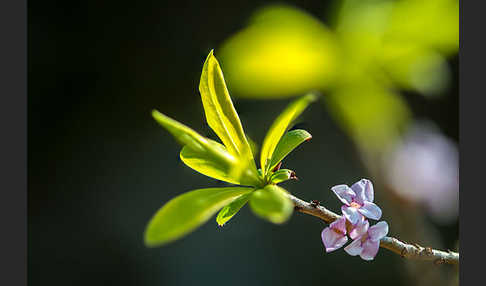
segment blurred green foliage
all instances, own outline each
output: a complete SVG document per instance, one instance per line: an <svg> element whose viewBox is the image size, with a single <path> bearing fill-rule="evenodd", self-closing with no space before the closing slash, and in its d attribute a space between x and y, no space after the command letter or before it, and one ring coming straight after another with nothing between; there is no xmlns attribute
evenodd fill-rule
<svg viewBox="0 0 486 286"><path fill-rule="evenodd" d="M229 85L236 96L265 99L295 96L310 90L319 90L326 94L324 102L340 125L344 128L362 150L373 153L380 151L394 141L399 133L410 121L411 111L399 94L399 90L408 90L428 96L440 96L449 82L450 73L446 58L457 54L459 43L459 3L455 0L401 0L397 1L379 0L347 0L337 2L333 12L331 27L327 26L317 18L297 8L284 5L272 5L256 11L245 28L227 39L221 46L221 57Z"/></svg>
<svg viewBox="0 0 486 286"><path fill-rule="evenodd" d="M284 6L272 6L256 12L250 20L249 26L228 39L218 52L221 57L227 80L233 90L243 97L286 97L303 93L311 89L317 89L330 83L335 76L338 62L337 55L337 41L331 31L318 20L299 10Z"/></svg>

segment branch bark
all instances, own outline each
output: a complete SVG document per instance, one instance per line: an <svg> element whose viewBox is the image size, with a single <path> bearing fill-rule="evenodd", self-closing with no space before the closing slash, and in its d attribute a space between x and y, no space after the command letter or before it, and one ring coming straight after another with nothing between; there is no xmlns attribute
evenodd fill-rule
<svg viewBox="0 0 486 286"><path fill-rule="evenodd" d="M393 237L386 236L380 240L380 247L387 249L397 254L401 255L401 257L409 259L432 261L436 264L448 264L459 265L459 253L448 250L449 251L443 251L421 246L416 243L410 244ZM329 224L341 217L339 215L329 210L315 202L307 202L289 194L289 197L294 204L296 211L314 216Z"/></svg>

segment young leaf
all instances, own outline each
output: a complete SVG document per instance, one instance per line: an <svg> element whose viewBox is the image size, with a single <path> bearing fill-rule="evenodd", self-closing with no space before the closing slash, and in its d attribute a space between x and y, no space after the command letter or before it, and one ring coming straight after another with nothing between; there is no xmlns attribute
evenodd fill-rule
<svg viewBox="0 0 486 286"><path fill-rule="evenodd" d="M188 192L176 197L168 202L160 209L156 213L147 226L145 233L145 244L151 247L163 245L180 238L189 233L205 222L220 209L224 206L240 196L252 192L253 188L235 187L229 187L225 188L216 188L200 189Z"/></svg>
<svg viewBox="0 0 486 286"><path fill-rule="evenodd" d="M259 150L259 148L258 144L247 135L246 136L246 137L252 152L252 154L257 154ZM252 161L254 161L253 159Z"/></svg>
<svg viewBox="0 0 486 286"><path fill-rule="evenodd" d="M270 161L273 155L275 148L279 142L282 136L288 127L291 122L302 113L305 108L312 102L316 100L317 96L311 93L304 96L292 102L277 118L273 123L268 132L264 140L263 145L261 151L260 163L264 174L267 174L270 165Z"/></svg>
<svg viewBox="0 0 486 286"><path fill-rule="evenodd" d="M180 144L184 146L187 145L191 148L196 149L203 149L208 144L206 138L202 136L192 129L181 123L163 114L156 110L152 110L152 117L161 125L169 131Z"/></svg>
<svg viewBox="0 0 486 286"><path fill-rule="evenodd" d="M311 139L312 138L311 134L304 130L300 129L297 129L286 132L277 145L273 154L270 162L269 169L271 170L280 162L294 149L302 143Z"/></svg>
<svg viewBox="0 0 486 286"><path fill-rule="evenodd" d="M290 217L293 212L294 207L293 204L287 196L286 190L278 186L274 185L268 185L261 189L256 190L252 193L250 199L249 204L254 213L259 216L273 223L279 224L285 222Z"/></svg>
<svg viewBox="0 0 486 286"><path fill-rule="evenodd" d="M233 176L234 172L230 172L232 168L238 167L238 160L234 160L232 165L215 159L211 154L202 150L197 150L184 146L180 153L180 157L183 162L188 166L198 172L202 174L216 179L234 184L242 184L241 178ZM227 152L224 146L221 144L212 140L208 139L208 141L223 152Z"/></svg>
<svg viewBox="0 0 486 286"><path fill-rule="evenodd" d="M249 200L250 194L244 194L246 195L242 195L224 207L218 214L216 220L218 224L218 225L222 226L234 216L247 202Z"/></svg>
<svg viewBox="0 0 486 286"><path fill-rule="evenodd" d="M253 161L253 156L242 127L240 120L229 95L223 75L222 71L217 60L214 56L212 49L204 64L200 80L199 88L207 121L209 125L216 133L226 147L230 154L236 157L241 157L249 161Z"/></svg>
<svg viewBox="0 0 486 286"><path fill-rule="evenodd" d="M198 165L200 161L197 161L191 164L190 159L196 157L203 159L208 162L209 165L216 166L221 170L229 170L240 166L238 159L229 154L221 144L202 136L192 129L153 109L152 116L173 135L178 142L184 146L184 153L189 159L185 161L181 158L184 162L189 162L189 166L193 169L193 166Z"/></svg>
<svg viewBox="0 0 486 286"><path fill-rule="evenodd" d="M273 184L277 184L291 179L297 179L297 178L294 171L287 169L280 169L272 174L270 178L270 182Z"/></svg>

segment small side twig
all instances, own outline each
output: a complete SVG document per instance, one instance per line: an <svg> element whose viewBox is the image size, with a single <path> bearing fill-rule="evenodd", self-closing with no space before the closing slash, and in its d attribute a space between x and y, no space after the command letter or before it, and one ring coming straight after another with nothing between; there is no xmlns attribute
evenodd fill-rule
<svg viewBox="0 0 486 286"><path fill-rule="evenodd" d="M410 259L432 261L435 265L444 264L452 264L456 265L459 264L459 253L451 251L452 250L445 251L433 249L430 247L423 247L416 243L409 244L393 237L386 236L380 240L380 247L387 249L395 253L400 255L404 258ZM289 194L289 197L294 204L296 211L314 216L329 224L341 217L339 215L327 209L321 205L317 204L313 201L309 203Z"/></svg>

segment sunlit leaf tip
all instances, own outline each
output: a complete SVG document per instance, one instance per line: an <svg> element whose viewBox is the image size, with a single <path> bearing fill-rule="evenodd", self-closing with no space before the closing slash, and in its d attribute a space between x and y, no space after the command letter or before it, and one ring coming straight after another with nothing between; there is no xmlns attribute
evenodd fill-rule
<svg viewBox="0 0 486 286"><path fill-rule="evenodd" d="M269 169L272 169L280 163L287 155L304 142L308 141L313 137L310 133L305 130L301 129L295 129L289 131L283 135L276 147L270 162Z"/></svg>
<svg viewBox="0 0 486 286"><path fill-rule="evenodd" d="M202 136L195 131L189 127L177 121L154 109L152 112L152 117L161 125L168 131L172 134L175 139L183 146L187 145L196 150L204 148L203 146L207 145L207 141L205 137Z"/></svg>
<svg viewBox="0 0 486 286"><path fill-rule="evenodd" d="M270 166L273 154L277 145L280 141L285 132L288 128L292 121L294 121L306 108L309 104L313 102L318 98L317 94L312 92L295 100L289 104L279 116L275 120L266 135L261 149L260 159L260 163L264 174L267 174L269 170L271 170Z"/></svg>

